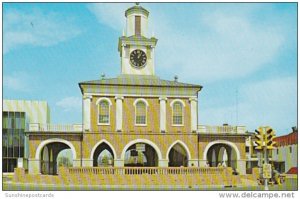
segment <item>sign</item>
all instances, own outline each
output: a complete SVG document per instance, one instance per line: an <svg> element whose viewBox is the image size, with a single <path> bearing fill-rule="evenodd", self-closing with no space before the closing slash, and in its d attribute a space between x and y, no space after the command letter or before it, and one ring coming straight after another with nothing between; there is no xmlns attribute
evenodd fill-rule
<svg viewBox="0 0 300 199"><path fill-rule="evenodd" d="M136 144L136 150L142 152L146 151L145 150L145 144Z"/></svg>
<svg viewBox="0 0 300 199"><path fill-rule="evenodd" d="M263 178L271 178L272 176L272 169L271 164L263 164Z"/></svg>

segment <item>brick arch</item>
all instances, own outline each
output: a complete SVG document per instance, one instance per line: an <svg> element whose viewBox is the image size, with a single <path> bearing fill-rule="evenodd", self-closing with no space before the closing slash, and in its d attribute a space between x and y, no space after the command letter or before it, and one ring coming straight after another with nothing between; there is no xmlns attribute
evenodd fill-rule
<svg viewBox="0 0 300 199"><path fill-rule="evenodd" d="M95 144L91 151L90 158L91 159L93 159L93 154L94 156L95 151L100 144L104 143L108 145L111 149L113 153L114 157L114 159L117 159L117 154L112 144L110 144L107 140L103 139L101 140Z"/></svg>
<svg viewBox="0 0 300 199"><path fill-rule="evenodd" d="M242 159L241 158L240 152L237 146L232 142L225 140L216 140L212 142L210 142L208 143L205 148L203 154L203 160L207 160L207 154L210 147L216 144L224 144L229 146L233 148L231 149L234 149L236 153L237 159L238 160Z"/></svg>
<svg viewBox="0 0 300 199"><path fill-rule="evenodd" d="M49 139L42 141L39 145L36 150L35 157L35 159L40 159L40 155L43 148L45 146L48 144L56 142L63 143L69 146L72 152L73 156L73 160L75 160L77 157L77 155L74 145L70 142L66 140L58 138L52 138L50 139Z"/></svg>
<svg viewBox="0 0 300 199"><path fill-rule="evenodd" d="M185 143L180 140L177 140L171 144L168 149L166 153L166 159L169 160L169 154L173 146L177 145L175 144L180 144L185 150L187 154L188 158L189 161L191 159L191 155L190 151L188 147Z"/></svg>
<svg viewBox="0 0 300 199"><path fill-rule="evenodd" d="M125 154L128 148L133 145L137 143L144 143L150 145L152 147L153 147L157 154L158 158L158 160L161 160L162 159L162 155L161 151L157 145L153 142L147 139L136 139L134 140L133 140L126 144L122 151L120 158L123 160L125 159Z"/></svg>

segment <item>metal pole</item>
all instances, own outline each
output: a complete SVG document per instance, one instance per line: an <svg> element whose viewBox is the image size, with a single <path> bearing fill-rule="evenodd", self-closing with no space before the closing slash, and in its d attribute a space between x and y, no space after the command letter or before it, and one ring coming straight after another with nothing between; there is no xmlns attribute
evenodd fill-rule
<svg viewBox="0 0 300 199"><path fill-rule="evenodd" d="M268 147L264 146L264 164L268 164L268 153L267 148ZM266 177L264 180L264 190L269 190L268 185L268 180Z"/></svg>

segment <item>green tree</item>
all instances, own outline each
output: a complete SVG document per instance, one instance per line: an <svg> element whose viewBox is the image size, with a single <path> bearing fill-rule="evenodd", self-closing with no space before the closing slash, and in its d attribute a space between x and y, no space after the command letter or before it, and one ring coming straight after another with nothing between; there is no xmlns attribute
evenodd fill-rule
<svg viewBox="0 0 300 199"><path fill-rule="evenodd" d="M107 155L103 155L101 162L103 166L104 164L105 166L108 165L108 156Z"/></svg>

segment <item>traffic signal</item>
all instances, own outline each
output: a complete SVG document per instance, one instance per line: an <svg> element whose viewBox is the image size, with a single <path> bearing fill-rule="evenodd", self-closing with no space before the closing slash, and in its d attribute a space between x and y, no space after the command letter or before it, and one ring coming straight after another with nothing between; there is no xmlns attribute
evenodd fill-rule
<svg viewBox="0 0 300 199"><path fill-rule="evenodd" d="M255 135L256 140L254 142L257 146L256 145L255 149L260 150L262 150L264 145L264 131L262 127L259 127L258 130L255 130L256 134Z"/></svg>
<svg viewBox="0 0 300 199"><path fill-rule="evenodd" d="M267 148L268 149L272 150L273 149L275 148L276 142L274 140L275 136L275 132L272 128L268 127L267 126L265 140Z"/></svg>

